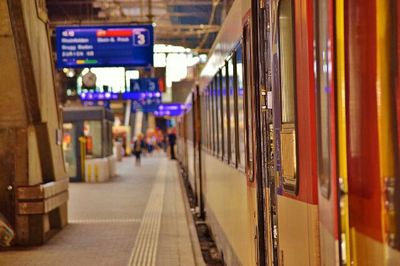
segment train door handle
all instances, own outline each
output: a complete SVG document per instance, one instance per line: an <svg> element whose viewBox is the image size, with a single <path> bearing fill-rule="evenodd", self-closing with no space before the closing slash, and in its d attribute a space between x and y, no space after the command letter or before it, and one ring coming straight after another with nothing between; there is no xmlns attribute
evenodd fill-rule
<svg viewBox="0 0 400 266"><path fill-rule="evenodd" d="M385 199L384 204L386 212L386 217L387 227L386 229L387 239L389 246L394 247L395 247L397 236L396 222L396 218L397 212L396 214L395 200L396 186L396 182L394 177L386 177L384 181L385 187Z"/></svg>
<svg viewBox="0 0 400 266"><path fill-rule="evenodd" d="M270 91L265 90L267 89L262 89L261 92L261 102L262 102L261 106L261 110L263 111L267 111L268 109L272 109L272 92Z"/></svg>

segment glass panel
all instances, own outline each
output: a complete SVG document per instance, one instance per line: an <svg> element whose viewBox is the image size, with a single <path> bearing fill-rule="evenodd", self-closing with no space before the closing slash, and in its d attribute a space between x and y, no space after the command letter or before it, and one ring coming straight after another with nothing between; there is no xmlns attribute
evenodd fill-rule
<svg viewBox="0 0 400 266"><path fill-rule="evenodd" d="M331 92L330 83L329 49L328 28L328 9L327 0L318 1L318 37L317 56L318 60L317 77L317 104L318 112L317 110L318 128L318 162L319 184L321 189L322 195L328 198L330 190L330 114L329 97Z"/></svg>
<svg viewBox="0 0 400 266"><path fill-rule="evenodd" d="M225 66L221 69L221 91L222 113L222 121L223 143L223 156L225 160L229 160L229 125L228 117L229 113L228 104L228 99L229 95L227 89L227 82L226 84L227 78L226 72L227 70Z"/></svg>
<svg viewBox="0 0 400 266"><path fill-rule="evenodd" d="M208 126L208 117L207 98L207 91L205 91L202 96L203 102L201 114L203 118L203 121L201 125L203 129L203 141L202 143L203 147L208 147L208 139L210 135L207 134Z"/></svg>
<svg viewBox="0 0 400 266"><path fill-rule="evenodd" d="M214 90L216 106L216 121L217 137L216 142L217 140L217 153L220 157L222 154L222 148L223 150L222 143L222 134L221 109L221 99L220 94L221 96L221 90L220 73L218 72L214 79Z"/></svg>
<svg viewBox="0 0 400 266"><path fill-rule="evenodd" d="M281 84L281 95L282 123L295 123L295 79L294 64L295 66L294 57L294 48L293 15L293 11L292 0L281 0L279 10L279 30L280 62Z"/></svg>
<svg viewBox="0 0 400 266"><path fill-rule="evenodd" d="M253 167L253 143L252 139L253 125L252 97L252 82L251 75L252 71L251 62L251 34L250 29L247 25L245 32L246 32L245 37L245 66L244 64L245 70L245 101L246 103L245 108L246 114L245 112L246 118L246 133L247 165L247 169L251 175Z"/></svg>
<svg viewBox="0 0 400 266"><path fill-rule="evenodd" d="M244 100L243 77L243 60L242 45L239 45L236 52L236 62L237 84L237 99L238 113L238 145L239 149L238 154L238 165L244 169L245 165L245 127L244 104Z"/></svg>
<svg viewBox="0 0 400 266"><path fill-rule="evenodd" d="M234 85L234 80L235 76L234 71L234 65L233 56L232 58L228 60L228 77L229 77L228 81L229 95L229 119L228 119L230 123L230 150L231 152L230 157L230 161L236 164L236 141L235 137L236 133L236 128L235 101L235 97L234 93L235 89Z"/></svg>
<svg viewBox="0 0 400 266"><path fill-rule="evenodd" d="M208 132L209 136L208 137L208 141L209 149L212 150L213 132L212 113L212 99L211 88L209 85L207 92L207 100L208 100L207 104L208 122Z"/></svg>
<svg viewBox="0 0 400 266"><path fill-rule="evenodd" d="M87 139L86 148L86 153L88 156L97 157L102 157L102 130L101 121L84 121L84 133Z"/></svg>
<svg viewBox="0 0 400 266"><path fill-rule="evenodd" d="M292 0L281 0L279 8L279 44L281 95L281 126L280 139L281 161L281 172L283 180L283 186L286 191L297 195L298 189L296 139L296 132L295 87L295 64L293 18L293 4Z"/></svg>
<svg viewBox="0 0 400 266"><path fill-rule="evenodd" d="M207 87L205 91L205 112L204 112L206 115L206 137L205 135L206 142L205 142L207 149L210 149L211 130L210 115L211 109L208 107L210 106L209 87Z"/></svg>
<svg viewBox="0 0 400 266"><path fill-rule="evenodd" d="M218 112L216 96L217 96L216 92L216 88L215 83L216 85L216 80L214 77L213 81L212 88L211 94L212 92L212 99L213 109L212 107L213 113L213 149L214 153L218 153L219 149L218 140L218 131L219 133L218 126Z"/></svg>
<svg viewBox="0 0 400 266"><path fill-rule="evenodd" d="M76 140L77 142L76 130L75 126L73 124L69 123L65 123L64 125L63 123L63 143L62 143L64 158L65 166L67 173L69 177L76 177L78 173L77 172L77 150L76 152L77 145Z"/></svg>
<svg viewBox="0 0 400 266"><path fill-rule="evenodd" d="M203 146L205 142L205 134L204 132L206 128L205 120L206 120L205 104L205 100L204 93L202 93L199 98L200 100L200 113L199 111L200 117L201 130L200 135L200 142Z"/></svg>

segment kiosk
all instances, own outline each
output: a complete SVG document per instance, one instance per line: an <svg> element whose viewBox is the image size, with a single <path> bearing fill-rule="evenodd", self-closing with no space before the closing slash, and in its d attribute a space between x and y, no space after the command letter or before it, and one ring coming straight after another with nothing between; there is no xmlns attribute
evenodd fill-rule
<svg viewBox="0 0 400 266"><path fill-rule="evenodd" d="M63 112L64 123L63 126L63 146L65 166L71 182L103 182L108 180L115 175L116 158L113 154L113 145L112 130L114 118L112 112L102 107L64 107Z"/></svg>

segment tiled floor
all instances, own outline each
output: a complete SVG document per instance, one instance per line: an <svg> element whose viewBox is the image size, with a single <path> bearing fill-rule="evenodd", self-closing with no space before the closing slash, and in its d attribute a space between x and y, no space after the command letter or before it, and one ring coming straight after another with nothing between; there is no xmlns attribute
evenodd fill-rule
<svg viewBox="0 0 400 266"><path fill-rule="evenodd" d="M119 176L107 183L97 184L84 184L78 183L70 184L69 216L70 224L53 238L44 246L4 252L0 252L0 265L86 265L160 265L164 266L175 265L194 265L193 250L184 208L182 193L175 164L162 155L143 158L141 167L135 167L133 160L129 158L118 164L118 172Z"/></svg>

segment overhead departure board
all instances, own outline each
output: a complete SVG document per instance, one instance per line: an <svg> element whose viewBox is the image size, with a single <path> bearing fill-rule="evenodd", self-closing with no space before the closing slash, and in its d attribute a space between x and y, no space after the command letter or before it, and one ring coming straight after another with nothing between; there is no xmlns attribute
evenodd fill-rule
<svg viewBox="0 0 400 266"><path fill-rule="evenodd" d="M56 27L57 65L58 68L106 67L116 66L125 67L151 67L153 64L153 50L154 42L153 29L152 25L139 25L135 26L68 26Z"/></svg>

